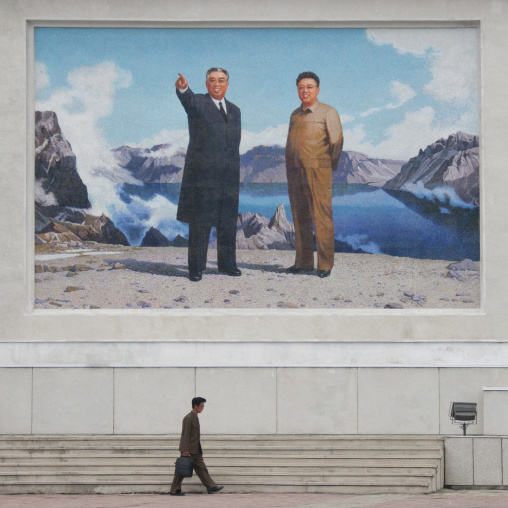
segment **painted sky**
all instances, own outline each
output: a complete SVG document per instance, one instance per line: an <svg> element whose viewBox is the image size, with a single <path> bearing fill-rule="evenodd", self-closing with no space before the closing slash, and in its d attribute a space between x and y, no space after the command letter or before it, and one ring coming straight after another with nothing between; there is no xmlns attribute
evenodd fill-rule
<svg viewBox="0 0 508 508"><path fill-rule="evenodd" d="M169 238L186 234L186 225L176 221L176 205L161 194L145 200L135 195L129 203L123 199L120 184L127 182L142 186L114 159L111 149L124 145L147 147L167 143L171 145L164 155L186 148L188 141L187 117L175 94L175 83L179 72L186 76L194 92L205 93L205 71L212 66L225 67L231 73L227 97L242 110L242 153L258 145L285 145L290 114L299 104L295 79L301 71L313 70L321 77L320 101L333 105L340 113L345 133L345 150L354 150L373 157L407 160L438 139L461 130L470 134L478 134L479 38L477 29L179 29L59 28L36 27L35 32L35 78L36 110L56 112L65 138L69 141L76 156L79 175L87 186L93 215L105 213L124 231L137 231L140 239L150 227L155 227ZM52 198L36 185L36 201L44 203Z"/></svg>
<svg viewBox="0 0 508 508"><path fill-rule="evenodd" d="M227 98L242 109L242 153L259 144L284 145L290 113L299 105L295 81L298 72L312 70L321 77L320 100L335 107L341 116L345 133L345 150L355 150L374 157L408 160L430 143L459 130L472 134L479 134L479 33L473 28L412 29L313 29L307 28L221 29L48 28L37 27L35 34L36 109L56 111L64 134L76 152L93 149L95 153L123 145L151 147L156 144L169 143L178 149L187 144L187 118L175 94L174 84L179 72L186 76L194 92L203 93L206 69L213 66L225 67L231 74ZM109 157L103 155L102 165L107 166ZM87 164L82 153L81 164ZM102 163L89 160L89 165Z"/></svg>

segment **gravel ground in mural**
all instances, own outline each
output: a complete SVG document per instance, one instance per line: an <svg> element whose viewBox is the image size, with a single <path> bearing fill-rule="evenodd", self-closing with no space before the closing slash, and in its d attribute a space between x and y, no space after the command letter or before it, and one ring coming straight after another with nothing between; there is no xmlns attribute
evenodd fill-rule
<svg viewBox="0 0 508 508"><path fill-rule="evenodd" d="M207 269L200 282L191 282L188 278L186 248L171 247L155 248L114 246L87 244L85 249L70 249L58 251L46 245L36 245L35 257L34 309L208 309L215 308L362 309L478 309L480 305L480 278L479 263L461 260L433 260L406 258L372 254L335 254L335 268L328 278L318 279L316 270L296 275L286 273L286 268L294 263L294 251L262 250L237 250L237 263L242 272L241 278L218 274L215 249L209 249Z"/></svg>

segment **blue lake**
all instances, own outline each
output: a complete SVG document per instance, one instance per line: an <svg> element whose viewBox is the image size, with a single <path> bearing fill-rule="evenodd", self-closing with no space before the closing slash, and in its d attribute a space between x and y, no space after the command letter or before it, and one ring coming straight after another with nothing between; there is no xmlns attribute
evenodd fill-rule
<svg viewBox="0 0 508 508"><path fill-rule="evenodd" d="M381 253L396 256L433 259L458 260L468 258L478 262L480 255L479 209L460 202L454 194L449 198L440 193L439 198L431 193L425 198L418 197L408 192L388 191L364 185L335 184L333 188L333 208L336 239L349 243L353 248L372 253ZM147 184L140 186L124 184L120 190L120 197L129 207L129 217L113 213L114 222L127 236L132 245L139 245L150 224L157 228L171 240L178 234L186 236L187 226L175 220L180 184ZM288 220L292 220L286 184L241 184L239 213L258 213L270 218L280 204L284 206ZM154 208L147 205L157 197L162 197L167 203L168 215L155 224L151 218ZM162 216L159 209L157 216Z"/></svg>

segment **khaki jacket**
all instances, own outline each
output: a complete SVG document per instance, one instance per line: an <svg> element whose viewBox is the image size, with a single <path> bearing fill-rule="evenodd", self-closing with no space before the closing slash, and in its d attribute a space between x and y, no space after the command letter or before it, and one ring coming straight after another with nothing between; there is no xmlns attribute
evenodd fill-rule
<svg viewBox="0 0 508 508"><path fill-rule="evenodd" d="M300 107L293 111L291 116L286 147L286 167L291 168L297 167L330 169L336 171L343 145L343 133L339 115L333 107L317 101L305 111Z"/></svg>

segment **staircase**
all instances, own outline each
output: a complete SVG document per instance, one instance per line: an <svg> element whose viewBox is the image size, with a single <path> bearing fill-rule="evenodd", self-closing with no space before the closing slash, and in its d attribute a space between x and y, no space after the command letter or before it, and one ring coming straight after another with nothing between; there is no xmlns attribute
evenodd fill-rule
<svg viewBox="0 0 508 508"><path fill-rule="evenodd" d="M338 493L342 494L417 493L429 493L442 489L444 482L444 440L438 436L375 436L233 435L229 436L204 436L202 441L205 461L212 477L228 493ZM120 493L168 493L172 479L180 436L7 436L0 436L0 494L29 493L107 494ZM206 492L196 475L183 481L184 492Z"/></svg>

